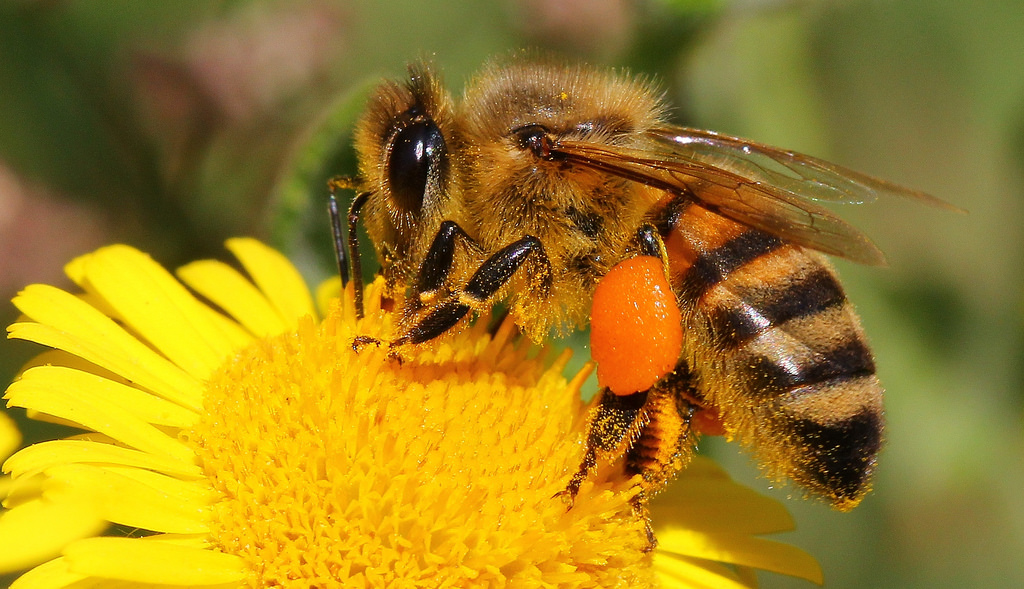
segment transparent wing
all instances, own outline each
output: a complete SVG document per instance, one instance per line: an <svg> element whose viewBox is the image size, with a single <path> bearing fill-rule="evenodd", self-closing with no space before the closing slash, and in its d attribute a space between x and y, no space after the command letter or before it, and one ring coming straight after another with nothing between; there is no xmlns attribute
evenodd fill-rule
<svg viewBox="0 0 1024 589"><path fill-rule="evenodd" d="M769 232L793 243L864 264L885 265L884 255L867 236L814 201L861 203L871 201L884 194L906 197L944 208L956 209L943 201L818 159L736 138L680 127L664 127L649 132L650 145L641 150L581 141L560 141L551 150L566 160L665 190L690 196L710 210L741 223Z"/></svg>
<svg viewBox="0 0 1024 589"><path fill-rule="evenodd" d="M894 196L912 199L937 207L958 210L951 205L926 193L914 190L813 157L744 139L698 129L668 126L649 131L649 136L666 151L682 159L730 172L753 182L770 185L795 197L830 202L853 204L872 202L880 196Z"/></svg>

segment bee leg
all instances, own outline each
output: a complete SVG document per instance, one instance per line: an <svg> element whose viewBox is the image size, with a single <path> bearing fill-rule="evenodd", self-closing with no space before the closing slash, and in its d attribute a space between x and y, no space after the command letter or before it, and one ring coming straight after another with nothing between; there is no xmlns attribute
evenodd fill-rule
<svg viewBox="0 0 1024 589"><path fill-rule="evenodd" d="M466 285L463 294L475 303L483 303L495 295L499 289L506 285L512 277L532 255L539 263L538 269L540 276L537 282L545 293L550 290L552 283L551 265L541 242L535 237L527 235L501 249L484 262L473 275Z"/></svg>
<svg viewBox="0 0 1024 589"><path fill-rule="evenodd" d="M652 223L644 223L637 231L633 238L632 246L638 255L657 257L662 262L667 282L671 283L669 271L667 249L661 232Z"/></svg>
<svg viewBox="0 0 1024 589"><path fill-rule="evenodd" d="M408 344L417 344L426 342L441 335L453 327L467 314L471 307L456 300L451 300L437 306L411 328L406 333L392 341L390 345L392 348Z"/></svg>
<svg viewBox="0 0 1024 589"><path fill-rule="evenodd" d="M638 498L645 505L649 498L663 489L691 460L697 437L690 426L691 419L698 407L670 386L656 386L650 390L648 401L644 408L645 418L638 435L627 451L625 461L628 475L640 474L643 479L642 490Z"/></svg>
<svg viewBox="0 0 1024 589"><path fill-rule="evenodd" d="M633 238L633 243L638 255L652 256L664 260L668 258L663 239L654 225L649 223L644 223L637 231Z"/></svg>
<svg viewBox="0 0 1024 589"><path fill-rule="evenodd" d="M413 311L423 306L425 302L436 298L437 291L441 288L449 276L453 263L458 239L473 248L479 249L478 244L454 221L446 220L441 225L431 244L418 273L415 291L409 301ZM391 348L409 343L423 343L441 334L456 324L469 310L469 306L453 301L437 306L408 332L391 343Z"/></svg>
<svg viewBox="0 0 1024 589"><path fill-rule="evenodd" d="M644 416L639 432L626 453L625 466L627 475L642 475L641 489L632 500L633 511L644 520L648 543L646 552L656 548L657 542L650 520L648 506L650 498L664 488L691 460L696 442L696 437L690 426L690 420L698 408L679 387L689 388L689 375L678 370L649 390L647 402L643 408Z"/></svg>
<svg viewBox="0 0 1024 589"><path fill-rule="evenodd" d="M446 220L441 225L431 244L418 273L416 286L415 299L419 301L432 298L442 286L447 279L453 265L456 241L459 240L476 250L480 249L479 245L454 221Z"/></svg>
<svg viewBox="0 0 1024 589"><path fill-rule="evenodd" d="M336 194L338 190L357 188L357 180L347 177L337 177L329 180L328 185L330 193L328 199L328 210L330 218L335 251L339 274L343 288L351 277L354 283L354 297L356 316L360 319L364 317L363 294L363 283L358 238L356 230L360 210L373 192L359 192L351 203L347 217L347 240L344 239Z"/></svg>
<svg viewBox="0 0 1024 589"><path fill-rule="evenodd" d="M600 398L597 405L589 419L585 454L578 469L561 495L567 496L571 505L582 483L590 474L596 466L599 455L613 455L624 446L629 447L642 428L642 415L648 396L647 390L627 395L616 395L606 387L599 392Z"/></svg>
<svg viewBox="0 0 1024 589"><path fill-rule="evenodd" d="M350 206L347 219L347 248L352 280L354 284L354 297L356 317L360 319L364 317L363 293L364 287L356 226L361 208L372 194L371 192L360 192L353 200Z"/></svg>
<svg viewBox="0 0 1024 589"><path fill-rule="evenodd" d="M648 218L658 229L658 233L663 239L666 238L677 224L689 205L693 202L694 197L687 194L676 194L670 198L664 199L653 207L649 213Z"/></svg>
<svg viewBox="0 0 1024 589"><path fill-rule="evenodd" d="M455 326L473 306L481 305L492 297L503 287L532 255L540 261L541 283L543 288L550 289L552 279L550 263L539 240L532 236L525 236L494 253L476 270L459 295L443 302L435 307L421 320L402 336L392 342L391 346L422 343L437 337ZM429 286L436 283L438 287L447 275L446 269L440 277L432 276L421 278L420 282ZM454 242L454 236L463 231L453 222L449 241ZM440 250L436 260L443 262L447 254ZM436 248L432 244L431 253Z"/></svg>

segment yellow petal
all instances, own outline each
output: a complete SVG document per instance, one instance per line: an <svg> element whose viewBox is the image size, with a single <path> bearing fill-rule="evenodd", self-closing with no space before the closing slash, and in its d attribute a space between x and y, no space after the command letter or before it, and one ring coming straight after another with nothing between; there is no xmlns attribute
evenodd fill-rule
<svg viewBox="0 0 1024 589"><path fill-rule="evenodd" d="M128 380L117 374L63 350L53 349L47 349L32 358L22 366L20 374L31 368L39 366L61 366L76 369L106 378L124 384L131 384Z"/></svg>
<svg viewBox="0 0 1024 589"><path fill-rule="evenodd" d="M287 322L289 330L298 327L298 319L305 316L316 317L312 297L306 284L296 269L286 257L256 240L248 238L235 238L227 241L227 247L240 261L255 283L279 312L281 317Z"/></svg>
<svg viewBox="0 0 1024 589"><path fill-rule="evenodd" d="M16 450L21 443L21 435L14 420L5 413L0 413L0 457L6 457Z"/></svg>
<svg viewBox="0 0 1024 589"><path fill-rule="evenodd" d="M81 258L76 264L86 264L85 281L79 286L102 297L116 310L123 321L177 365L198 378L206 378L235 348L230 340L216 325L209 321L201 303L193 296L169 273L145 254L127 246L113 244Z"/></svg>
<svg viewBox="0 0 1024 589"><path fill-rule="evenodd" d="M659 550L654 554L653 564L663 589L749 589L757 586L745 583L731 571L719 564L665 553Z"/></svg>
<svg viewBox="0 0 1024 589"><path fill-rule="evenodd" d="M342 288L340 276L336 275L322 282L316 289L315 296L317 307L322 316L326 316L332 300L336 299L341 296L341 288ZM355 288L350 285L349 289ZM351 282L348 284L355 284Z"/></svg>
<svg viewBox="0 0 1024 589"><path fill-rule="evenodd" d="M198 419L198 413L167 401L140 389L86 372L62 366L41 366L32 368L24 372L18 382L29 381L36 383L41 388L48 386L54 389L67 391L101 405L119 407L149 424L181 428L192 427Z"/></svg>
<svg viewBox="0 0 1024 589"><path fill-rule="evenodd" d="M42 489L45 482L45 477L41 475L37 474L35 475L17 478L9 477L4 478L5 486L2 504L5 508L10 509L31 501L37 501L42 495Z"/></svg>
<svg viewBox="0 0 1024 589"><path fill-rule="evenodd" d="M107 523L87 501L71 499L52 501L43 499L24 503L4 513L0 520L0 573L23 569L59 555L61 550L70 542L97 534L106 527Z"/></svg>
<svg viewBox="0 0 1024 589"><path fill-rule="evenodd" d="M90 463L88 464L126 466L139 468L181 477L195 478L201 476L201 470L197 465L107 443L85 440L54 440L36 444L23 449L7 460L2 467L16 478L39 472L61 464Z"/></svg>
<svg viewBox="0 0 1024 589"><path fill-rule="evenodd" d="M748 488L737 484L719 466L709 459L697 456L677 480L651 502L652 522L671 522L680 527L698 530L709 530L751 534L761 534L788 531L794 529L794 521L783 505Z"/></svg>
<svg viewBox="0 0 1024 589"><path fill-rule="evenodd" d="M104 518L115 523L156 531L178 533L199 533L208 531L205 514L209 502L208 495L211 491L201 483L190 483L169 477L136 469L75 464L54 467L45 472L49 477L47 495L88 497L96 502Z"/></svg>
<svg viewBox="0 0 1024 589"><path fill-rule="evenodd" d="M17 322L8 328L9 337L27 340L68 352L119 375L164 398L194 410L201 409L202 387L200 382L145 345L109 318L76 297L51 286L37 284L29 286L15 297L14 304L26 315L36 322Z"/></svg>
<svg viewBox="0 0 1024 589"><path fill-rule="evenodd" d="M7 497L11 493L13 486L13 482L12 477L8 476L2 476L0 479L0 497Z"/></svg>
<svg viewBox="0 0 1024 589"><path fill-rule="evenodd" d="M263 337L284 332L288 324L262 293L247 279L235 269L219 261L204 260L191 263L178 269L176 273L183 282L223 309L257 337Z"/></svg>
<svg viewBox="0 0 1024 589"><path fill-rule="evenodd" d="M82 575L72 573L68 570L66 560L62 557L57 558L38 566L19 577L10 585L10 589L54 589L74 586L77 589L90 589L94 584L80 584L86 578Z"/></svg>
<svg viewBox="0 0 1024 589"><path fill-rule="evenodd" d="M752 567L806 579L819 584L823 582L822 572L816 560L805 552L794 546L744 534L722 533L703 533L698 531L673 527L658 531L659 551Z"/></svg>
<svg viewBox="0 0 1024 589"><path fill-rule="evenodd" d="M253 335L238 323L209 306L203 305L200 310L210 324L215 325L228 341L232 350L238 350L250 344L254 339Z"/></svg>
<svg viewBox="0 0 1024 589"><path fill-rule="evenodd" d="M25 407L64 419L88 429L105 434L134 448L186 462L193 460L193 452L179 441L120 407L91 397L90 393L102 386L123 386L111 381L73 370L56 367L39 367L28 370L18 381L11 384L5 396L9 406ZM60 378L53 377L57 371L61 371ZM96 384L102 380L104 385Z"/></svg>
<svg viewBox="0 0 1024 589"><path fill-rule="evenodd" d="M157 535L147 536L141 539L145 541L169 543L199 549L209 549L212 543L209 536L205 534L155 534Z"/></svg>
<svg viewBox="0 0 1024 589"><path fill-rule="evenodd" d="M81 540L70 545L65 551L69 571L77 574L144 583L199 586L239 582L247 576L243 561L237 556L165 542L143 541L138 539L102 537Z"/></svg>

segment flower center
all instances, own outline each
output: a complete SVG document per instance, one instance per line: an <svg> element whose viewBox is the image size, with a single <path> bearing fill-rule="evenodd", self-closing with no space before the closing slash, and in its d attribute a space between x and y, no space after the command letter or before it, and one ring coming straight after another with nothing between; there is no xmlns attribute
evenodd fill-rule
<svg viewBox="0 0 1024 589"><path fill-rule="evenodd" d="M286 584L378 586L400 581L411 586L493 586L650 586L653 582L644 524L629 505L636 491L634 483L614 476L584 484L572 508L559 496L581 459L583 415L577 386L566 383L559 362L553 368L502 329L492 338L480 324L427 351L413 353L399 361L371 343L354 352L351 341L358 335L382 336L388 329L389 315L372 313L360 323L335 308L321 326L303 320L297 332L261 341L222 366L211 379L205 398L206 417L188 435L212 484L221 497L212 508L212 540L221 550L241 556L249 563L254 587Z"/></svg>

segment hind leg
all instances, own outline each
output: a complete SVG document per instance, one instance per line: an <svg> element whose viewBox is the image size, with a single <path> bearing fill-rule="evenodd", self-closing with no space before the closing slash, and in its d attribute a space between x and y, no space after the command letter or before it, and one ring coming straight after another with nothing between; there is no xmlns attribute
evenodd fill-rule
<svg viewBox="0 0 1024 589"><path fill-rule="evenodd" d="M641 475L640 491L632 499L633 510L646 521L646 531L650 548L656 547L656 540L648 516L647 506L650 498L665 487L691 460L697 436L691 427L691 420L700 407L690 387L689 371L678 369L647 391L624 396L616 395L605 388L589 421L586 452L579 468L563 492L572 502L584 480L592 473L599 459L623 458L626 476Z"/></svg>
<svg viewBox="0 0 1024 589"><path fill-rule="evenodd" d="M691 427L691 419L702 406L691 384L691 374L682 363L675 370L647 391L626 395L616 395L606 388L600 390L598 404L589 418L585 454L578 469L567 486L565 493L571 498L575 497L581 484L591 473L601 458L612 459L624 456L627 475L642 475L644 494L651 495L661 490L690 460L696 440L696 434Z"/></svg>
<svg viewBox="0 0 1024 589"><path fill-rule="evenodd" d="M604 387L599 393L600 398L588 421L586 451L579 467L563 493L568 496L570 503L575 497L583 481L589 476L596 466L599 458L613 457L623 454L639 434L643 424L641 419L642 411L647 401L647 391L626 395L617 395Z"/></svg>

